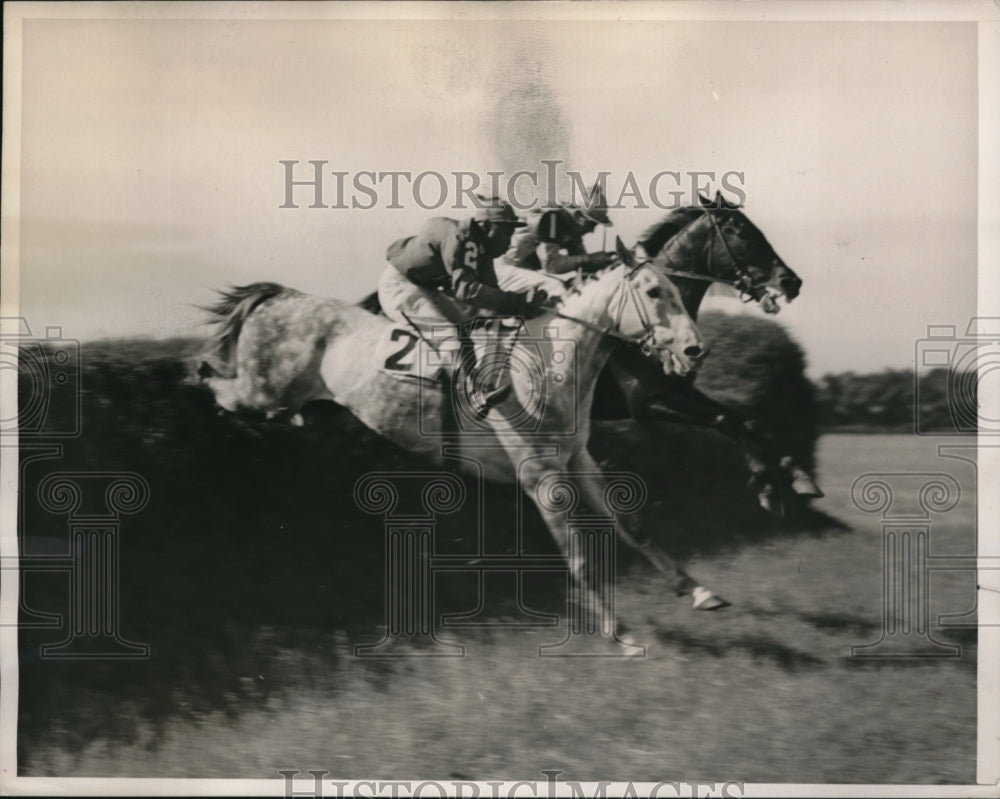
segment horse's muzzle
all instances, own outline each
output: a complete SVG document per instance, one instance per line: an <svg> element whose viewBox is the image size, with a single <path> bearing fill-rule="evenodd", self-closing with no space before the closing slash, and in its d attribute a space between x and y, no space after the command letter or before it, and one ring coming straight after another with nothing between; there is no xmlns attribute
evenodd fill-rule
<svg viewBox="0 0 1000 799"><path fill-rule="evenodd" d="M787 300L791 301L799 295L803 281L791 270L784 265L780 265L774 269L771 278L767 283L767 287L784 295Z"/></svg>
<svg viewBox="0 0 1000 799"><path fill-rule="evenodd" d="M697 371L709 351L706 344L688 344L679 353L669 348L663 351L661 355L664 374L683 376Z"/></svg>
<svg viewBox="0 0 1000 799"><path fill-rule="evenodd" d="M785 296L790 301L799 295L802 284L802 280L796 276L789 276L783 278L779 281L779 285Z"/></svg>

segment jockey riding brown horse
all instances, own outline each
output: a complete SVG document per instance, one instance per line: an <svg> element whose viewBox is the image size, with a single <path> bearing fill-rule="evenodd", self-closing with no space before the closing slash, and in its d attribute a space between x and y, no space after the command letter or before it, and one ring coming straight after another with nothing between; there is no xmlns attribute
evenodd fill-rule
<svg viewBox="0 0 1000 799"><path fill-rule="evenodd" d="M758 302L767 314L778 312L777 298L795 299L803 281L778 257L767 240L739 208L726 204L718 194L713 201L700 196L700 205L678 209L643 233L636 250L669 274L678 287L687 312L695 319L702 299L713 281L730 285L748 299ZM666 376L637 349L622 345L617 348L596 387L594 403L596 414L605 414L608 408L622 407L633 420L661 418L716 428L740 446L751 475L750 484L765 509L778 514L783 513L782 498L790 493L806 498L824 495L810 476L789 453L780 452L774 438L756 422L695 389L692 377ZM522 291L538 286L555 295L565 288L557 276L566 271L558 268L572 251L572 266L588 272L592 259L604 261L604 252L581 256L582 234L567 222L575 207L560 207L538 211L495 268L500 287L509 291ZM608 224L607 209L597 194L591 193L597 204L589 210L594 222ZM377 295L368 295L359 305L374 313L380 312ZM527 251L534 245L538 252L534 260ZM538 268L551 262L557 265L551 270ZM572 238L573 249L565 244Z"/></svg>

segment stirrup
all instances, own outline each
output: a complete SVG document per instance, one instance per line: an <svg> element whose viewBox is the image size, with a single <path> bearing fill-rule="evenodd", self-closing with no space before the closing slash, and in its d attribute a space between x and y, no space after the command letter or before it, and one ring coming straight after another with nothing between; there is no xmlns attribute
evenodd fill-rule
<svg viewBox="0 0 1000 799"><path fill-rule="evenodd" d="M693 601L692 605L693 609L709 611L720 610L725 608L731 606L731 603L714 594L708 589L702 586L696 586L693 590L691 595Z"/></svg>

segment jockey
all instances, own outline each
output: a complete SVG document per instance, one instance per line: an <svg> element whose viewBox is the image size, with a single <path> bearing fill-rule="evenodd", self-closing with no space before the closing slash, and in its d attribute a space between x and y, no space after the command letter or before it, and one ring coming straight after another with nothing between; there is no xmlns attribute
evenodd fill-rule
<svg viewBox="0 0 1000 799"><path fill-rule="evenodd" d="M608 265L615 257L613 253L602 252L588 253L583 243L583 237L596 229L598 225L611 226L607 202L599 186L595 186L587 200L582 206L564 204L555 208L554 234L547 235L538 229L543 220L552 221L551 209L539 209L534 211L526 229L515 236L510 248L504 256L504 260L514 266L534 270L541 270L551 274L561 274L581 269L588 272L598 270Z"/></svg>
<svg viewBox="0 0 1000 799"><path fill-rule="evenodd" d="M515 214L510 205L495 198L480 198L484 203L472 218L460 221L442 217L429 219L417 234L394 242L386 251L389 264L379 281L378 296L383 312L393 321L414 326L422 333L438 330L445 322L455 326L461 339L461 324L479 316L520 316L531 318L543 312L548 296L543 289L531 287L521 291L501 290L498 285L493 261L508 248L515 229L526 225ZM481 402L478 412L482 412L505 395L510 387L490 385L477 388L476 395ZM477 386L474 366L468 380ZM467 358L471 348L465 341Z"/></svg>
<svg viewBox="0 0 1000 799"><path fill-rule="evenodd" d="M599 186L595 186L582 206L568 204L532 210L526 228L515 235L497 270L501 288L512 290L523 290L532 286L545 288L550 294L560 293L563 287L560 279L549 277L578 271L593 272L608 266L614 259L614 254L607 252L588 253L583 242L584 236L594 231L598 225L611 226L607 202Z"/></svg>

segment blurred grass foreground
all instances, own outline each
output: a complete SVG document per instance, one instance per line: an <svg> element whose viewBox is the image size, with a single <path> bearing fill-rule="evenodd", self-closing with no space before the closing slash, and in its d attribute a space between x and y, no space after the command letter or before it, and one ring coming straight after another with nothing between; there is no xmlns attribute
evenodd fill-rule
<svg viewBox="0 0 1000 799"><path fill-rule="evenodd" d="M265 422L249 422L219 412L209 391L190 382L191 360L202 343L196 339L98 341L82 346L80 436L63 440L60 458L38 458L36 449L22 445L22 552L29 555L66 552L67 520L41 507L35 492L51 471L137 472L150 484L150 501L142 512L122 520L120 535L120 626L125 639L150 644L151 657L142 661L52 661L39 659L39 645L60 639L60 630L22 628L18 755L22 773L93 776L129 773L115 754L122 746L154 752L180 724L199 729L234 723L245 713L304 704L300 691L358 691L358 678L377 693L408 674L406 664L350 663L348 644L377 642L384 617L384 556L381 520L359 511L351 494L356 481L369 471L427 468L332 405L313 415L315 424L297 428ZM716 431L667 422L637 423L621 420L595 423L591 448L599 462L641 475L650 493L641 521L671 552L684 559L737 549L746 543L838 527L831 519L808 511L784 522L765 515L745 486L748 477L740 453ZM699 323L713 351L697 383L701 389L759 419L803 462L812 466L818 432L814 388L805 377L804 353L778 324L761 318L705 313ZM64 613L68 589L65 574L25 573L24 604L34 613ZM487 488L487 533L514 552L517 503L513 488ZM463 553L474 538L477 510L468 506L438 524L435 552ZM565 595L564 576L525 580L525 601L540 612L560 612ZM73 381L55 387L39 437L71 425ZM469 581L457 575L435 583L438 610L473 610ZM532 511L521 532L529 551L557 553L541 520ZM517 613L512 597L496 597L483 609L486 616L501 620ZM206 765L199 774L174 776L243 776L235 762L222 758L221 773ZM343 725L365 724L362 711L340 704ZM622 554L621 568L645 571ZM517 685L517 676L499 676L499 684ZM138 777L150 772L149 762L141 759ZM675 600L657 585L664 606ZM484 694L464 684L463 693ZM105 755L95 760L96 741Z"/></svg>

